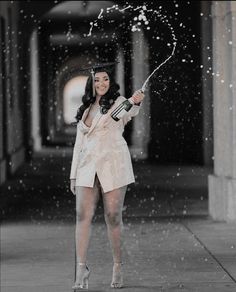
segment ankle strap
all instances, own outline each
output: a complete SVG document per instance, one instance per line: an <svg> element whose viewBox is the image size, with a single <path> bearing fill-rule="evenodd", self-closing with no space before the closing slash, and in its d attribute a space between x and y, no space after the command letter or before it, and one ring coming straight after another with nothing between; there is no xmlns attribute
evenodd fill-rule
<svg viewBox="0 0 236 292"><path fill-rule="evenodd" d="M86 263L75 262L77 263L75 264L82 266L86 266Z"/></svg>

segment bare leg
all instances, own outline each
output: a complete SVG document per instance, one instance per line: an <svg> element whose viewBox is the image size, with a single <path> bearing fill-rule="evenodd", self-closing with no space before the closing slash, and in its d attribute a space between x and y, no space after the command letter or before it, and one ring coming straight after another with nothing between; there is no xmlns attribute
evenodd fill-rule
<svg viewBox="0 0 236 292"><path fill-rule="evenodd" d="M93 188L87 187L76 187L76 226L75 230L76 248L76 254L77 262L84 263L86 262L87 252L90 237L91 229L91 222L95 211L99 196L99 191L95 177L95 183Z"/></svg>
<svg viewBox="0 0 236 292"><path fill-rule="evenodd" d="M122 231L123 227L122 214L123 205L127 186L125 186L107 193L103 193L104 214L108 232L108 236L111 244L114 264L113 269L113 273L112 278L111 287L116 288L121 288L123 285L123 279L121 266L122 262L122 253L121 249L122 241Z"/></svg>
<svg viewBox="0 0 236 292"><path fill-rule="evenodd" d="M128 186L125 186L118 189L116 189L106 193L103 193L104 214L106 223L107 225L108 236L111 244L113 256L113 259L114 263L119 263L122 261L121 256L122 258L121 251L121 246L122 238L121 240L123 225L122 216L122 212L125 195L127 187Z"/></svg>
<svg viewBox="0 0 236 292"><path fill-rule="evenodd" d="M79 288L88 289L88 280L90 272L88 268L86 263L87 257L87 252L90 238L91 228L91 223L96 207L99 197L98 180L96 175L93 188L87 187L76 187L76 226L75 230L76 260L76 265L75 272L76 270L75 283L72 288L76 290Z"/></svg>

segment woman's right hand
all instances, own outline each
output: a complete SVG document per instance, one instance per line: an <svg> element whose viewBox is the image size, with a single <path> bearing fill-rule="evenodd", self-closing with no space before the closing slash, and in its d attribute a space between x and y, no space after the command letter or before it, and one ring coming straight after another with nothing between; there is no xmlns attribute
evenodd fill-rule
<svg viewBox="0 0 236 292"><path fill-rule="evenodd" d="M141 89L136 91L135 91L132 96L131 98L134 102L136 104L140 103L144 98L145 95L144 94Z"/></svg>
<svg viewBox="0 0 236 292"><path fill-rule="evenodd" d="M71 179L70 182L70 189L73 194L76 195L76 191L75 193L76 189L75 185L76 183L76 179Z"/></svg>

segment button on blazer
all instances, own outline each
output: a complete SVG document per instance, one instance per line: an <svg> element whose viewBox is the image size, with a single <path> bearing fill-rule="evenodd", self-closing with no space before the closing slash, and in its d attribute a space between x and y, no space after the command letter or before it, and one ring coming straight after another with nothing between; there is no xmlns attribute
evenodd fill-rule
<svg viewBox="0 0 236 292"><path fill-rule="evenodd" d="M116 122L110 115L113 110L127 98L119 96L113 105L106 114L101 114L99 110L93 119L91 127L87 127L84 123L91 105L85 110L80 121L78 122L77 127L76 139L74 145L72 162L71 164L70 179L75 179L76 181L75 185L78 186L93 187L96 173L104 193L112 190L129 184L135 182L130 153L126 142L123 136L124 126L135 116L139 113L140 105L133 105L131 109L127 112L123 118Z"/></svg>

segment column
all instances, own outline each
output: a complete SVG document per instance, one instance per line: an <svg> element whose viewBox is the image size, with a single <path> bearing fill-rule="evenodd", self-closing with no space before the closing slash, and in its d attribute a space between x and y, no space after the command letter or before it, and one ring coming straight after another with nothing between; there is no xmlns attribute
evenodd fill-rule
<svg viewBox="0 0 236 292"><path fill-rule="evenodd" d="M214 220L236 221L236 2L232 1L212 1L213 55L213 93L214 111L213 115L214 129L214 173L209 176L209 213Z"/></svg>
<svg viewBox="0 0 236 292"><path fill-rule="evenodd" d="M201 53L202 75L202 82L203 114L203 158L205 166L212 166L213 164L213 110L212 82L212 30L211 7L211 1L201 1Z"/></svg>
<svg viewBox="0 0 236 292"><path fill-rule="evenodd" d="M148 156L148 144L150 137L150 112L149 89L149 85L147 85L147 89L145 92L145 97L140 110L139 114L133 120L132 145L130 149L132 157L135 159L146 159ZM132 35L133 56L132 69L132 85L133 91L141 88L144 82L150 73L149 70L149 64L148 55L149 57L148 45L144 35L142 31L140 32L134 32Z"/></svg>
<svg viewBox="0 0 236 292"><path fill-rule="evenodd" d="M31 80L30 79L31 88L30 86L31 96L31 135L33 142L33 150L36 151L40 151L42 147L41 137L40 130L40 104L39 83L39 74L38 53L38 33L36 29L32 32L32 34L30 40L30 68L31 72L30 76Z"/></svg>

